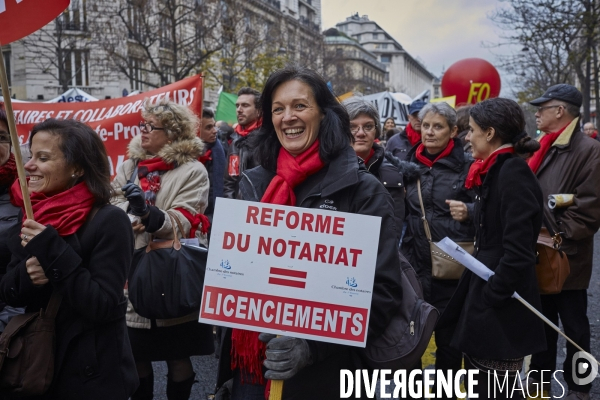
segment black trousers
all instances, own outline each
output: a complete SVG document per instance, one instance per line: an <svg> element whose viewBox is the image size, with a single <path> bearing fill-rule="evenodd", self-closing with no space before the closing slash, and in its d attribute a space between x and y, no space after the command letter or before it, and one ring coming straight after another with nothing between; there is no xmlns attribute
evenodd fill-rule
<svg viewBox="0 0 600 400"><path fill-rule="evenodd" d="M462 352L450 346L451 341L455 330L455 326L451 326L440 329L435 329L436 355L435 369L439 371L440 369L445 375L449 369L452 371L452 376L455 376L457 371L462 368L462 358L463 360ZM443 396L437 398L445 400L455 399L455 397L449 397ZM436 390L434 386L434 392Z"/></svg>
<svg viewBox="0 0 600 400"><path fill-rule="evenodd" d="M590 352L590 327L587 315L587 290L566 290L557 294L541 296L543 314L557 326L560 317L565 334L586 351ZM540 371L545 370L555 371L556 367L558 333L545 323L545 331L548 349L542 353L533 354L530 367L530 376L541 382ZM569 390L587 393L590 392L592 384L580 385L576 384L573 379L572 360L575 353L580 350L567 341L567 355L562 367L564 378ZM551 375L544 373L545 380Z"/></svg>

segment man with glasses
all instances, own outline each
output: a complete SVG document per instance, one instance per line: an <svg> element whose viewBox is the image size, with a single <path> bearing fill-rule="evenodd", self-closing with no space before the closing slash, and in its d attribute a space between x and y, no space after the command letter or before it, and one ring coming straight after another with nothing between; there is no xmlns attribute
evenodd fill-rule
<svg viewBox="0 0 600 400"><path fill-rule="evenodd" d="M600 141L600 137L598 137L598 133L595 127L593 122L588 122L584 124L583 131L585 134L593 139Z"/></svg>
<svg viewBox="0 0 600 400"><path fill-rule="evenodd" d="M551 87L539 98L529 103L539 108L535 114L537 126L543 133L538 139L542 147L527 161L538 178L545 198L554 194L575 194L573 204L551 210L544 204L544 224L562 236L562 249L567 255L571 271L560 293L541 295L542 311L547 318L556 324L561 320L566 335L586 351L590 351L590 327L587 315L587 291L592 273L593 245L594 235L600 227L600 143L589 139L580 129L579 119L583 96L579 90L569 84L559 84ZM542 388L548 391L550 372L556 370L557 344L558 334L546 325L547 350L533 355L530 367L532 377L539 384L543 376ZM573 358L578 349L567 342L567 355L562 367L568 388L567 400L589 400L591 384L580 384Z"/></svg>
<svg viewBox="0 0 600 400"><path fill-rule="evenodd" d="M421 121L418 116L419 112L427 103L421 100L416 100L409 105L408 124L404 130L398 134L392 136L386 145L386 150L393 154L396 157L401 160L406 160L409 151L414 145L421 141Z"/></svg>

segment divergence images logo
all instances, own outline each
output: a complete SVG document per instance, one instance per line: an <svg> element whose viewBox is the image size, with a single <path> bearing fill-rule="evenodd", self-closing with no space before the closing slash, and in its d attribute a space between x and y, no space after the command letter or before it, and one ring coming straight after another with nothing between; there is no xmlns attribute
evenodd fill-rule
<svg viewBox="0 0 600 400"><path fill-rule="evenodd" d="M580 351L575 353L572 359L572 377L575 384L580 385L585 385L589 384L597 377L598 373L598 366L595 361L593 357L589 354L585 352Z"/></svg>
<svg viewBox="0 0 600 400"><path fill-rule="evenodd" d="M221 267L227 270L230 270L232 268L228 260L222 260L220 264Z"/></svg>
<svg viewBox="0 0 600 400"><path fill-rule="evenodd" d="M358 283L356 281L354 277L350 278L347 278L346 283L349 287L355 288L358 287Z"/></svg>

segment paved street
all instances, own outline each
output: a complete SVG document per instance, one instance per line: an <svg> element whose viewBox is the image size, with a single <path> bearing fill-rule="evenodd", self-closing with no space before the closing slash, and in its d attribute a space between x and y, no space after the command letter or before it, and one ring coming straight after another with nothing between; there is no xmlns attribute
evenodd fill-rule
<svg viewBox="0 0 600 400"><path fill-rule="evenodd" d="M595 238L594 271L588 294L589 303L588 308L588 315L590 319L592 336L592 342L591 353L598 359L600 356L600 234L597 234ZM194 368L196 372L199 382L194 385L191 398L195 400L203 400L208 399L213 390L216 378L217 361L213 355L193 358ZM154 363L155 383L155 399L160 400L166 400L166 364L164 363ZM591 397L592 400L600 400L600 377L594 381ZM559 343L559 366L562 365L566 351L565 342L563 338ZM553 386L553 393L560 394L561 390L560 386L555 382ZM426 355L425 366L434 362ZM562 374L558 375L562 378Z"/></svg>

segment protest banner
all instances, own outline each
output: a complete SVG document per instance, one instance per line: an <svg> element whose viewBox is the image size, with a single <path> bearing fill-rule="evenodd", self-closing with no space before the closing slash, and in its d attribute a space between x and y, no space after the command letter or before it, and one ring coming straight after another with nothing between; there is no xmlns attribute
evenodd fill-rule
<svg viewBox="0 0 600 400"><path fill-rule="evenodd" d="M192 76L172 84L137 95L114 99L102 100L91 102L71 102L49 103L22 102L13 104L14 113L20 144L27 143L31 130L35 124L39 123L49 118L68 119L75 119L85 123L97 132L106 147L111 168L111 176L116 175L117 168L125 161L127 146L131 139L140 133L139 124L141 120L141 112L145 99L149 99L154 104L162 99L167 98L179 104L188 106L195 113L200 116L202 109L202 76Z"/></svg>
<svg viewBox="0 0 600 400"><path fill-rule="evenodd" d="M366 343L381 220L377 217L337 212L324 209L309 209L217 198L199 322L361 347Z"/></svg>

